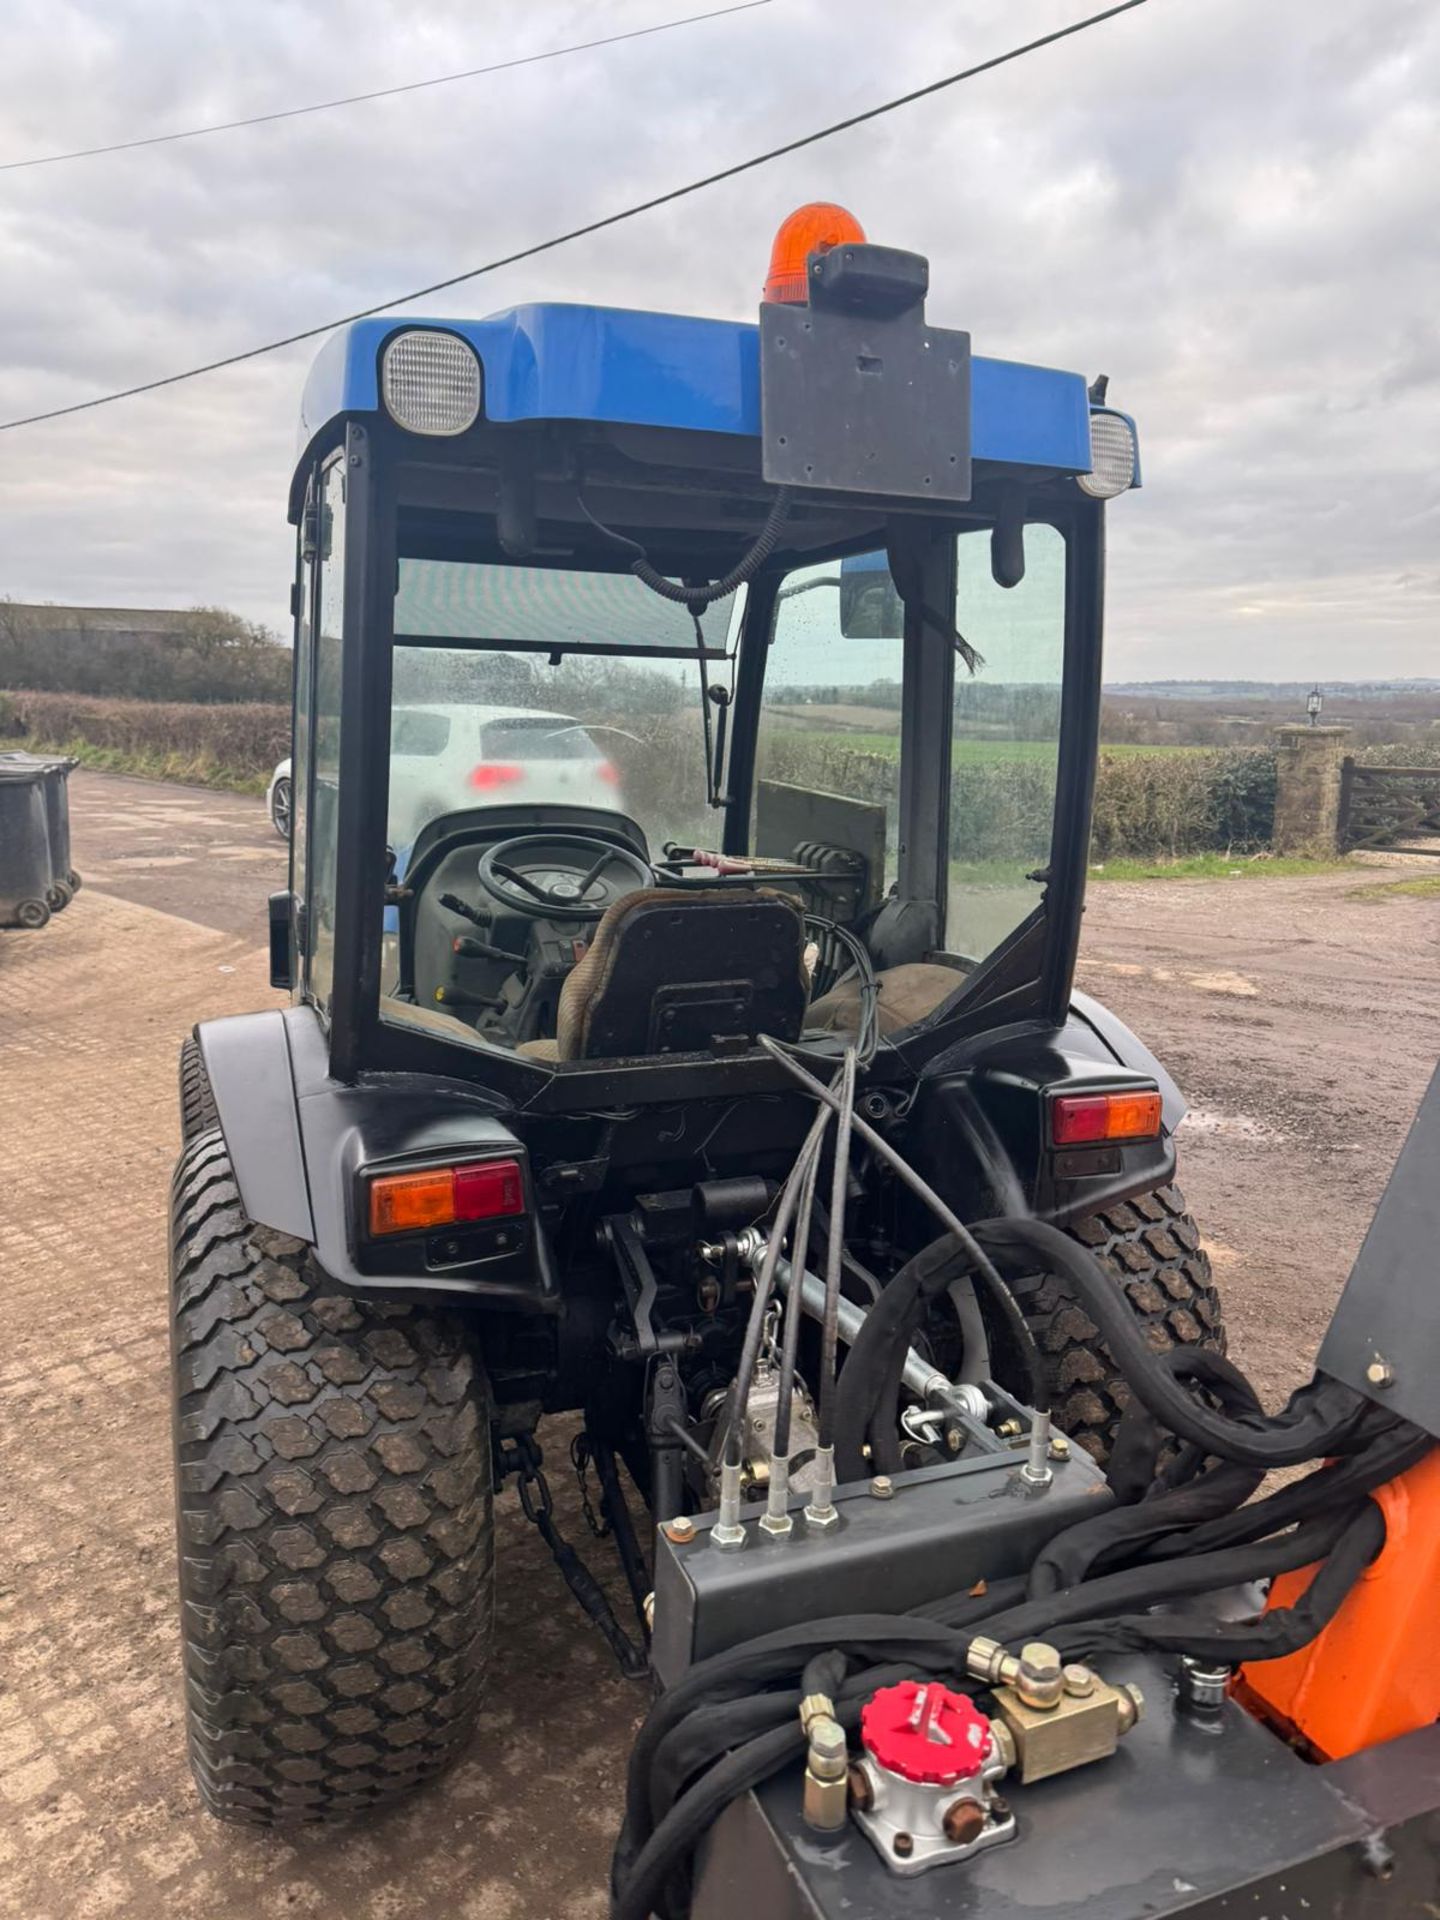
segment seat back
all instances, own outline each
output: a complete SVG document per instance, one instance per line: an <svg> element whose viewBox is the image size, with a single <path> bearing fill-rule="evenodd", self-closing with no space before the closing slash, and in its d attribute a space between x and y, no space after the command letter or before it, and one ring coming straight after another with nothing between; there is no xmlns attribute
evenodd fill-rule
<svg viewBox="0 0 1440 1920"><path fill-rule="evenodd" d="M562 1060L705 1051L718 1041L751 1042L761 1031L789 1041L799 1037L808 997L802 916L790 899L770 890L718 888L686 891L657 888L634 891L606 910L588 951L564 983L557 1014L558 1057Z"/></svg>

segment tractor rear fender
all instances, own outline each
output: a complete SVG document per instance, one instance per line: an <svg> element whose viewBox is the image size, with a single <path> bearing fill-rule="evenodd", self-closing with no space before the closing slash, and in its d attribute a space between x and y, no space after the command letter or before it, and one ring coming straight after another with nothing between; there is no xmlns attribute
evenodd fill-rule
<svg viewBox="0 0 1440 1920"><path fill-rule="evenodd" d="M1021 1025L972 1036L930 1062L917 1090L906 1135L907 1154L963 1216L1024 1208L1061 1227L1112 1204L1167 1186L1175 1174L1174 1130L1187 1109L1173 1079L1130 1030L1087 996L1079 996L1070 1016L1060 1029ZM1155 1087L1161 1094L1162 1122L1159 1137L1060 1150L1049 1140L1048 1105L1057 1094L1123 1091Z"/></svg>
<svg viewBox="0 0 1440 1920"><path fill-rule="evenodd" d="M195 1031L245 1214L251 1220L314 1247L319 1264L332 1281L359 1290L409 1296L467 1295L498 1308L553 1312L558 1300L548 1250L533 1201L526 1150L497 1115L494 1102L475 1087L425 1076L389 1075L375 1082L347 1085L330 1078L325 1034L312 1007L302 1005L202 1023ZM518 1160L525 1180L526 1213L442 1246L443 1236L401 1237L369 1244L357 1218L361 1169L393 1170L495 1157Z"/></svg>
<svg viewBox="0 0 1440 1920"><path fill-rule="evenodd" d="M1176 1083L1160 1061L1129 1027L1099 1001L1079 990L1071 990L1071 1028L1078 1022L1091 1030L1110 1057L1120 1064L1154 1079L1162 1097L1164 1127L1172 1137L1188 1110L1188 1104Z"/></svg>

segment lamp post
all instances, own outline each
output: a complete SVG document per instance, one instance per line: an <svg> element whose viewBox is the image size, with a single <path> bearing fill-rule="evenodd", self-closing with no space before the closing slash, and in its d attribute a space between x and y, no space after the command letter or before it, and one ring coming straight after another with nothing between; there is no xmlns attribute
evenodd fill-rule
<svg viewBox="0 0 1440 1920"><path fill-rule="evenodd" d="M1307 696L1306 705L1309 725L1314 728L1318 723L1323 706L1323 696L1319 687L1315 685Z"/></svg>

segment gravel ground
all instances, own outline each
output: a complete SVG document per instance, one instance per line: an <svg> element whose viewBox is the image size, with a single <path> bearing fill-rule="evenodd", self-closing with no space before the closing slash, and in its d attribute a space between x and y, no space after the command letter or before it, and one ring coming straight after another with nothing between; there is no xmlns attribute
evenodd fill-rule
<svg viewBox="0 0 1440 1920"><path fill-rule="evenodd" d="M615 1677L508 1495L501 1501L501 1635L485 1734L462 1765L413 1805L336 1834L282 1841L224 1828L199 1813L183 1762L173 1590L164 1282L165 1195L177 1136L173 1068L180 1039L196 1019L265 1004L264 896L283 875L283 852L256 801L81 773L72 778L77 865L89 883L70 910L40 935L0 937L0 1458L0 1912L36 1920L309 1914L321 1920L410 1920L440 1912L482 1920L576 1920L603 1913L602 1883L638 1696ZM1302 1376L1440 1046L1440 997L1434 993L1440 902L1365 891L1393 876L1374 874L1099 887L1092 896L1082 975L1169 1063L1197 1108L1183 1133L1182 1177L1223 1276L1237 1357L1272 1394ZM568 1473L553 1475L565 1531L584 1541Z"/></svg>

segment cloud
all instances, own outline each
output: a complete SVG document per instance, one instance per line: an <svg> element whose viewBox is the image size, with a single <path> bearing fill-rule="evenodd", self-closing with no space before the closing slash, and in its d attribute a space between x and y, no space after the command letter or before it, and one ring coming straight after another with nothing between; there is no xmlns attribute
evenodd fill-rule
<svg viewBox="0 0 1440 1920"><path fill-rule="evenodd" d="M871 233L931 255L933 318L971 328L978 350L1112 375L1112 397L1139 418L1147 485L1111 510L1109 662L1113 675L1313 677L1435 672L1439 436L1440 18L1416 0L1378 0L1344 13L1291 0L1154 0L1152 5L905 112L615 230L424 304L423 311L487 312L525 298L577 298L743 316L753 311L774 225L799 200L833 196L855 207ZM938 8L919 0L778 0L754 12L453 87L128 155L0 175L0 408L8 416L143 379L363 306L685 180L1078 16L1076 0ZM142 400L0 438L0 590L19 597L180 605L215 600L283 627L293 542L283 517L298 398L311 349L302 348ZM567 4L295 0L207 10L161 0L24 0L0 17L0 160L294 104L594 36L594 10ZM607 27L641 26L683 10L656 0L607 9Z"/></svg>

